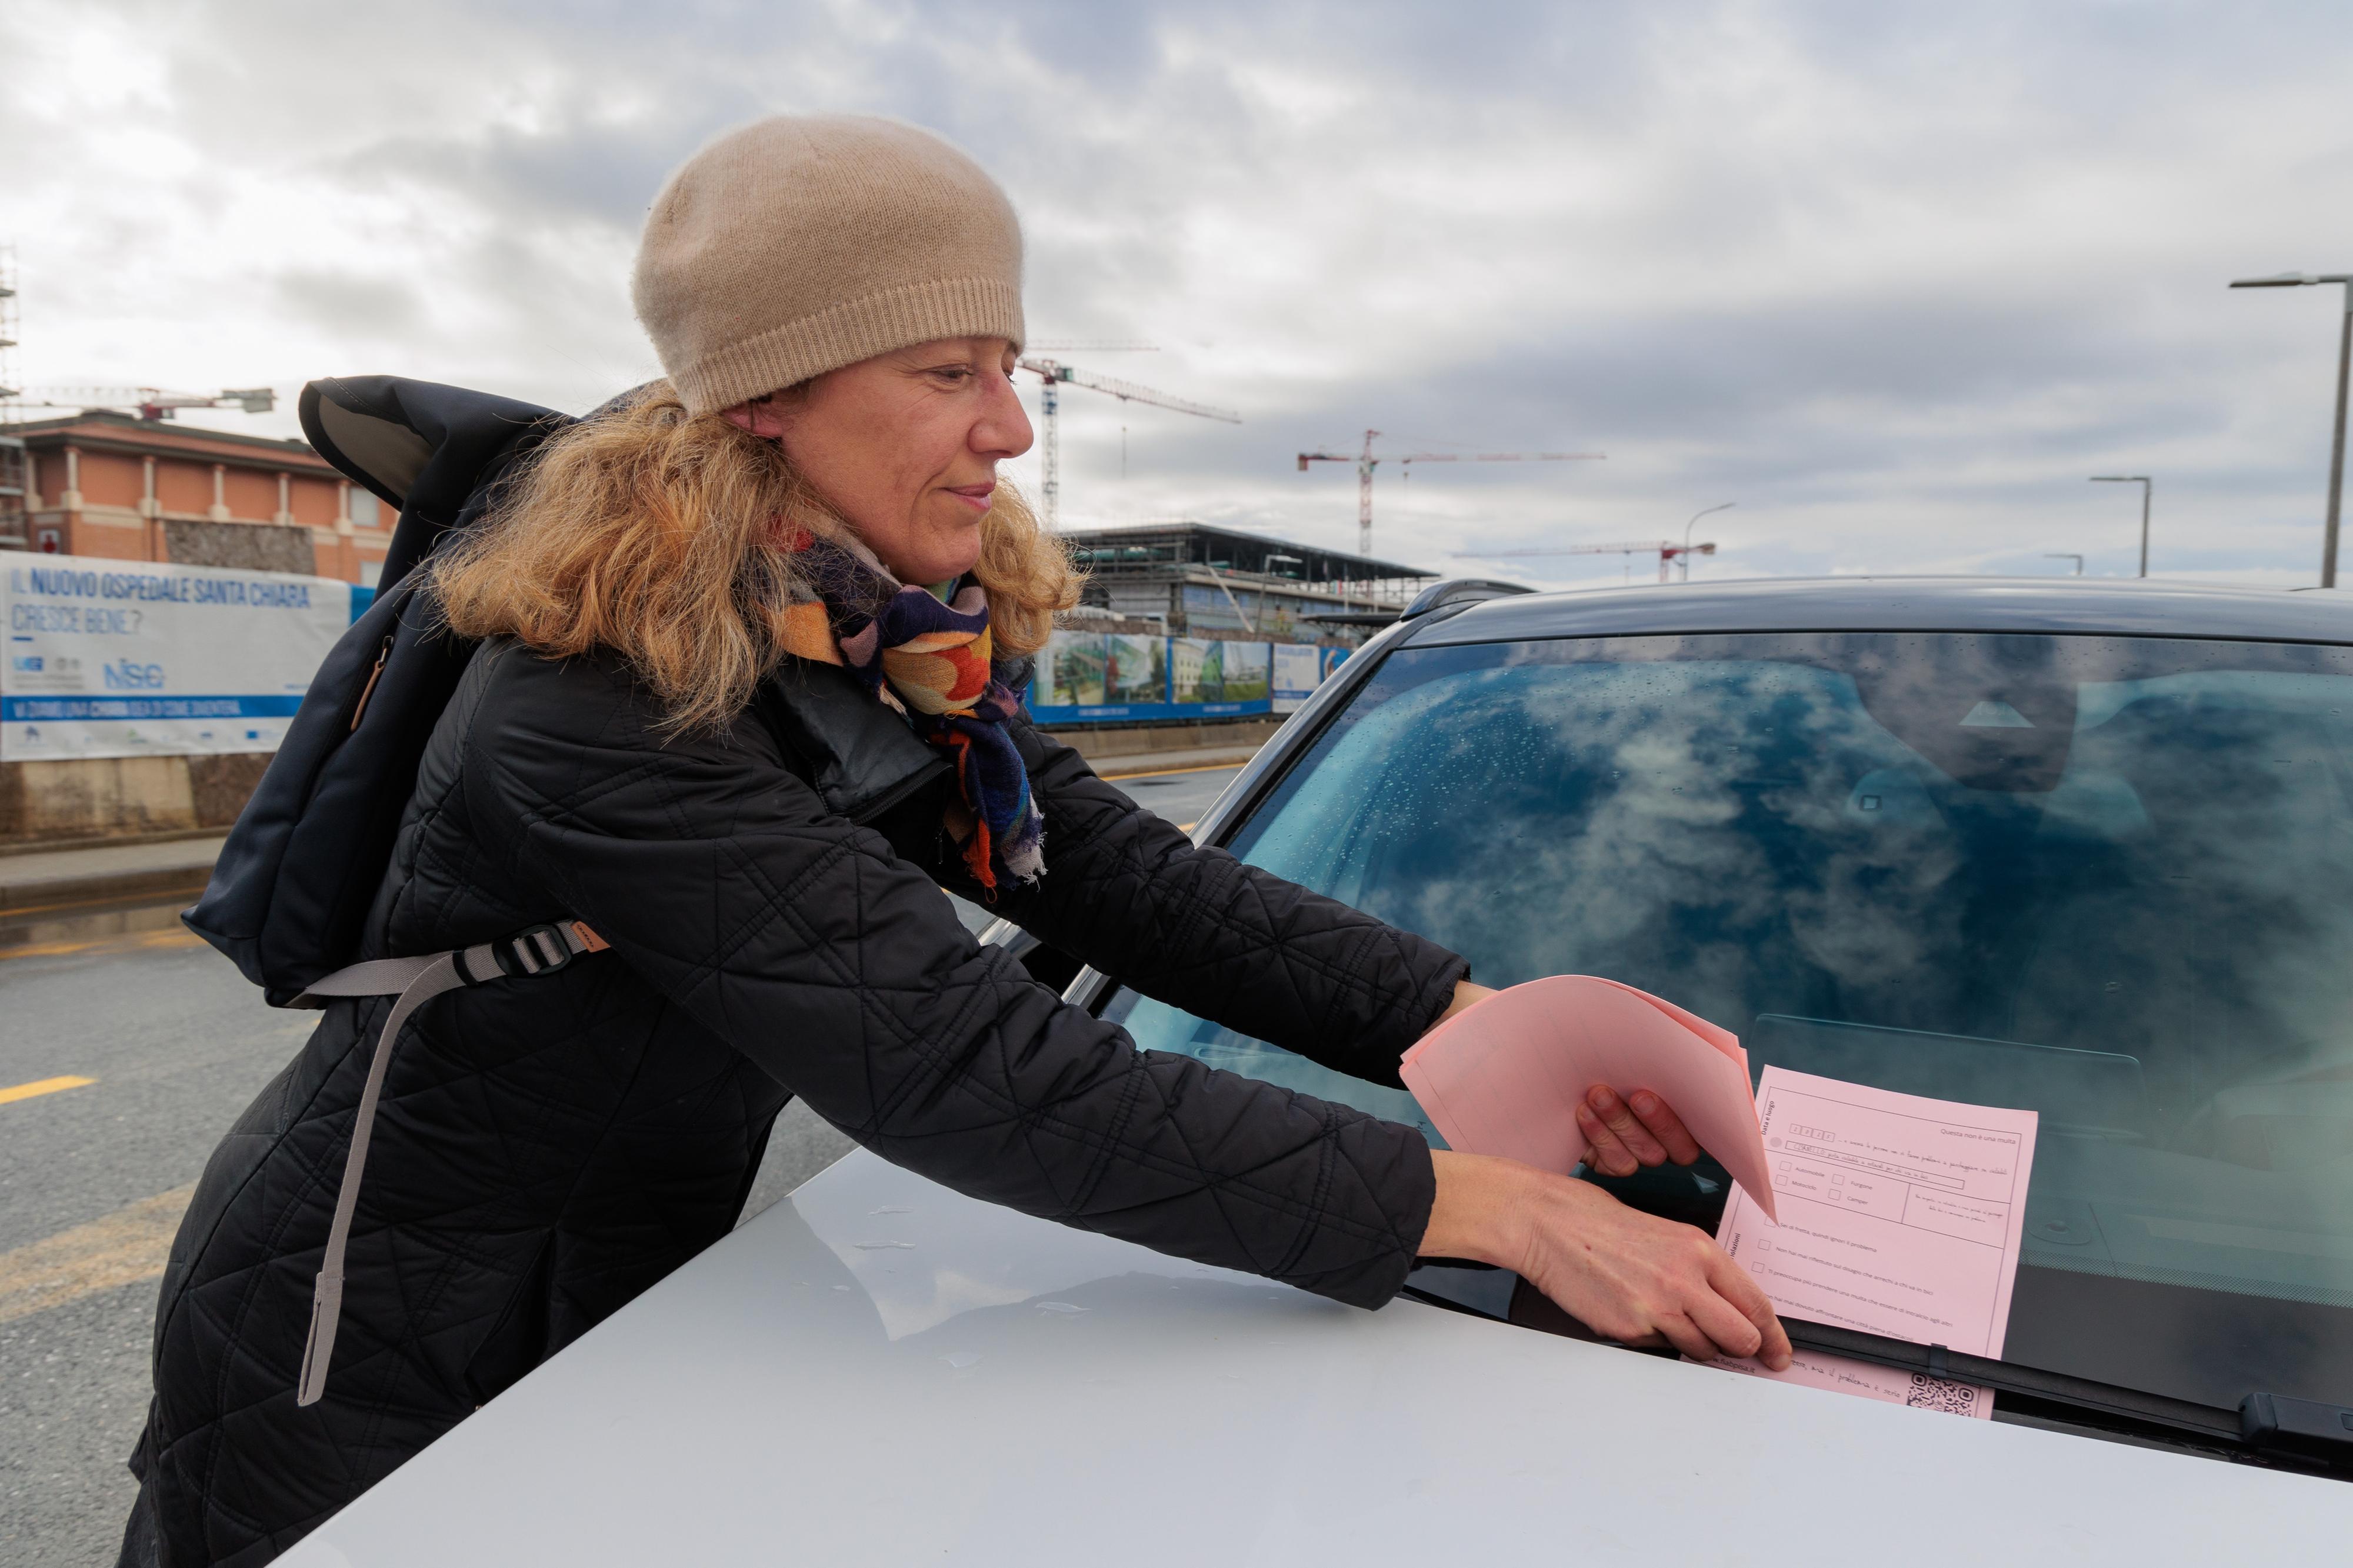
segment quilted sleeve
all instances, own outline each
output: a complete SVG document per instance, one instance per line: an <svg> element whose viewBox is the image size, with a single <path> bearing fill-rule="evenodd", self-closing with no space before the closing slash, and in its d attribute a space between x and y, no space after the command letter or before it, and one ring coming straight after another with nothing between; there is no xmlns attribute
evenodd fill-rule
<svg viewBox="0 0 2353 1568"><path fill-rule="evenodd" d="M1250 867L1220 849L1195 847L1184 834L1095 775L1077 752L1021 724L1016 731L1045 821L1046 875L1034 886L1001 889L996 909L1041 939L1155 998L1362 1079L1398 1088L1399 1058L1447 1006L1468 963L1442 947L1348 906ZM978 898L977 889L951 881L958 891Z"/></svg>
<svg viewBox="0 0 2353 1568"><path fill-rule="evenodd" d="M1435 1184L1426 1144L1410 1130L1173 1056L1138 1052L1122 1031L1061 1002L1000 952L976 944L928 875L893 855L885 839L826 813L754 724L712 739L654 737L627 681L582 660L563 666L516 654L491 680L468 735L465 789L484 836L503 842L507 876L536 885L611 942L615 959L764 1068L834 1125L883 1157L972 1195L1212 1265L1249 1270L1356 1305L1379 1306L1401 1286L1427 1222Z"/></svg>

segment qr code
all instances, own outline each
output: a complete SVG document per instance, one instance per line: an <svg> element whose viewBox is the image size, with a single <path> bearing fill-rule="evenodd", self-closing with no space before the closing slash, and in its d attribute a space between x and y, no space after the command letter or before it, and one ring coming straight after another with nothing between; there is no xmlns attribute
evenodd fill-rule
<svg viewBox="0 0 2353 1568"><path fill-rule="evenodd" d="M1982 1391L1975 1385L1938 1378L1914 1372L1905 1400L1905 1405L1966 1415L1974 1415Z"/></svg>

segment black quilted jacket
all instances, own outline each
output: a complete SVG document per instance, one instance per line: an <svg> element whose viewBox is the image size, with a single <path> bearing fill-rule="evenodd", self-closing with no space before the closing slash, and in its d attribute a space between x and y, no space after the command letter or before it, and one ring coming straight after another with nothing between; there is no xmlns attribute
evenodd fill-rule
<svg viewBox="0 0 2353 1568"><path fill-rule="evenodd" d="M554 663L496 644L479 654L431 742L367 936L370 955L441 951L565 915L585 920L613 944L552 976L494 982L428 1003L392 1062L348 1258L348 1288L325 1400L293 1404L311 1296L363 1075L389 1001L339 1002L215 1153L175 1246L160 1302L153 1410L133 1465L144 1485L125 1559L173 1564L264 1563L473 1410L731 1228L775 1118L792 1094L876 1153L970 1194L1372 1308L1398 1290L1425 1226L1434 1184L1419 1136L1346 1109L1133 1047L1121 1030L1063 1005L1001 952L974 942L939 888L967 889L939 831L945 767L893 717L823 666L788 668L724 735L661 742L647 697L611 662ZM1050 942L1161 999L1366 1078L1395 1084L1398 1057L1445 1006L1464 963L1358 912L1201 848L1095 777L1076 753L1020 724L1016 732L1046 820L1047 877L997 906Z"/></svg>

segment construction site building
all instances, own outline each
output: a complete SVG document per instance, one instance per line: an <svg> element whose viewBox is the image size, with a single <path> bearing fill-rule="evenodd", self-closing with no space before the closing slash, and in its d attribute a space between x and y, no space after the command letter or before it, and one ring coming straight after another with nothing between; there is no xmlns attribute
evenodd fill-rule
<svg viewBox="0 0 2353 1568"><path fill-rule="evenodd" d="M22 443L22 498L0 497L0 512L17 505L0 546L79 556L298 573L375 585L397 516L371 493L348 482L301 439L273 439L146 421L110 411L93 411L9 426L5 435Z"/></svg>
<svg viewBox="0 0 2353 1568"><path fill-rule="evenodd" d="M1148 622L1177 637L1231 637L1351 645L1394 618L1419 588L1440 575L1434 571L1193 521L1064 531L1060 536L1088 577L1084 603L1122 620Z"/></svg>

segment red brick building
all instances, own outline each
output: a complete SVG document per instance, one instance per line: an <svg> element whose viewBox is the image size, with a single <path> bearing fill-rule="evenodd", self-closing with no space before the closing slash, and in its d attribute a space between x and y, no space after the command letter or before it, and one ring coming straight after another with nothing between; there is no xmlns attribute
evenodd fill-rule
<svg viewBox="0 0 2353 1568"><path fill-rule="evenodd" d="M26 423L6 432L23 440L26 458L21 528L25 549L84 556L301 573L374 585L397 516L369 492L344 480L301 439L274 439L187 427L104 411L88 411L68 417Z"/></svg>

